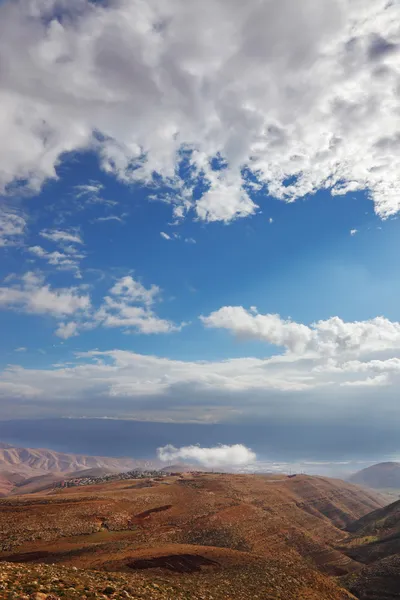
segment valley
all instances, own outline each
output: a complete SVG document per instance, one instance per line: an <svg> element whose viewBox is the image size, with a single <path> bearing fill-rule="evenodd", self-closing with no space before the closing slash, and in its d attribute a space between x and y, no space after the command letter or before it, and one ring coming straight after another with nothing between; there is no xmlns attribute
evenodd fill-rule
<svg viewBox="0 0 400 600"><path fill-rule="evenodd" d="M118 586L143 586L160 585L160 589L177 586L180 590L153 597L180 598L260 598L345 600L353 596L338 583L338 578L357 572L360 567L358 562L338 548L346 535L343 529L372 511L385 506L387 498L339 480L301 475L290 477L282 475L244 475L201 473L184 473L162 478L114 481L84 487L54 488L24 496L4 498L0 503L1 566L12 580L16 569L35 578L38 572L63 572L61 579L97 578L93 571L100 572L99 581L105 581L105 577L117 578L118 584L110 597L152 598L152 594L121 596ZM96 598L104 596L99 588L93 597L87 594L78 597ZM71 591L54 597L76 598Z"/></svg>

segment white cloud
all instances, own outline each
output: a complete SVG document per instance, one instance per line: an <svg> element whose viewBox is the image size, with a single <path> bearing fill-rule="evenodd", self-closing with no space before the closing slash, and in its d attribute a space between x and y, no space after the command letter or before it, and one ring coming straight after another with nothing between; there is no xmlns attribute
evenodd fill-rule
<svg viewBox="0 0 400 600"><path fill-rule="evenodd" d="M54 266L59 270L65 270L73 271L76 278L81 279L80 262L86 255L77 246L83 245L83 241L80 235L75 231L54 230L44 230L40 232L40 236L49 241L59 246L60 250L55 250L49 251L38 245L32 246L26 250L38 258L44 260L50 265Z"/></svg>
<svg viewBox="0 0 400 600"><path fill-rule="evenodd" d="M78 333L78 324L72 321L68 323L61 323L55 332L56 333L54 334L63 339L68 339L77 335Z"/></svg>
<svg viewBox="0 0 400 600"><path fill-rule="evenodd" d="M131 276L125 276L117 281L109 291L109 295L105 297L102 305L94 316L94 321L99 324L105 327L116 328L114 327L122 328L129 333L136 332L147 334L167 333L178 331L182 328L183 324L177 325L168 320L159 318L151 307L159 296L161 292L160 288L154 284L147 288L142 284Z"/></svg>
<svg viewBox="0 0 400 600"><path fill-rule="evenodd" d="M37 273L29 272L19 278L12 276L7 277L6 285L0 287L0 309L7 310L15 310L30 314L45 315L49 314L57 318L74 317L73 321L60 323L55 333L59 337L66 339L77 335L82 331L93 329L97 327L114 328L120 328L126 333L158 334L172 333L180 330L186 323L176 324L169 320L159 317L154 310L153 306L156 300L160 299L161 289L154 284L147 288L131 276L122 277L112 286L97 308L92 306L90 296L82 291L86 286L55 289L45 282L43 275Z"/></svg>
<svg viewBox="0 0 400 600"><path fill-rule="evenodd" d="M83 200L88 203L93 204L100 204L108 206L114 206L118 203L113 200L105 199L101 194L104 188L104 185L97 181L92 180L87 184L77 185L74 189L76 198ZM95 220L108 220L110 219L104 218L99 218Z"/></svg>
<svg viewBox="0 0 400 600"><path fill-rule="evenodd" d="M110 215L108 216L95 218L96 222L103 222L116 221L122 223L124 223L124 220L120 217L116 215Z"/></svg>
<svg viewBox="0 0 400 600"><path fill-rule="evenodd" d="M28 252L44 260L49 264L55 266L60 270L69 270L75 272L76 277L80 278L81 276L79 268L79 261L86 256L82 253L70 252L67 248L64 252L55 251L49 252L45 250L40 246L28 247Z"/></svg>
<svg viewBox="0 0 400 600"><path fill-rule="evenodd" d="M153 284L148 289L142 284L131 276L125 276L118 280L110 290L111 295L117 296L133 302L139 302L148 305L153 304L156 298L160 293L161 291L159 287Z"/></svg>
<svg viewBox="0 0 400 600"><path fill-rule="evenodd" d="M77 198L87 197L96 200L104 188L104 186L99 182L95 181L91 181L90 183L75 186L75 190Z"/></svg>
<svg viewBox="0 0 400 600"><path fill-rule="evenodd" d="M181 239L186 243L193 244L197 244L196 240L190 237L188 238L181 238L181 235L175 232L171 235L168 234L164 232L160 232L161 237L169 241L176 240L181 240Z"/></svg>
<svg viewBox="0 0 400 600"><path fill-rule="evenodd" d="M256 455L252 450L241 444L229 445L222 445L206 448L195 445L177 448L170 444L157 449L157 454L159 459L164 462L187 461L194 461L205 467L240 467L256 461Z"/></svg>
<svg viewBox="0 0 400 600"><path fill-rule="evenodd" d="M389 384L388 374L383 374L373 377L369 377L365 379L361 380L349 381L339 384L344 387L360 387L381 386L385 386Z"/></svg>
<svg viewBox="0 0 400 600"><path fill-rule="evenodd" d="M46 284L42 276L31 272L29 272L21 277L19 281L10 285L0 287L0 308L4 308L11 309L31 314L49 314L56 317L60 317L77 313L88 310L90 306L90 299L88 295L80 293L78 289L74 288L68 288L52 289L49 284Z"/></svg>
<svg viewBox="0 0 400 600"><path fill-rule="evenodd" d="M26 221L22 216L4 208L0 207L0 247L14 245L21 239L25 232L26 226Z"/></svg>
<svg viewBox="0 0 400 600"><path fill-rule="evenodd" d="M95 320L100 323L103 327L114 328L121 328L129 333L136 332L144 334L150 334L169 333L180 330L183 325L176 325L170 321L160 318L150 309L140 306L132 306L130 302L126 300L116 301L110 297L106 297L103 304L95 316Z"/></svg>
<svg viewBox="0 0 400 600"><path fill-rule="evenodd" d="M191 207L199 219L228 221L253 214L258 209L249 195L243 168L248 166L273 196L290 201L323 188L332 188L334 195L367 188L382 218L399 211L400 141L398 130L399 26L398 3L385 0L333 0L327 4L318 0L242 2L238 0L205 0L201 2L182 0L122 0L106 4L72 0L67 5L54 0L14 0L0 3L0 52L8 68L2 73L0 132L0 187L4 190L15 181L26 181L30 189L38 189L47 178L56 176L55 168L64 152L84 149L97 150L103 169L128 182L140 179L156 188L155 172L173 192L163 200L173 202L175 218L182 218ZM176 172L183 148L190 154L193 181L183 183ZM76 192L97 198L102 185L91 182ZM221 155L225 166L216 172L210 167L210 158ZM205 183L203 197L192 195L197 181ZM57 18L66 10L68 19Z"/></svg>
<svg viewBox="0 0 400 600"><path fill-rule="evenodd" d="M104 352L96 350L79 354L76 362L52 366L48 369L27 369L14 365L0 371L0 391L4 389L4 399L12 399L9 386L26 386L32 396L40 399L52 414L81 416L85 415L100 416L111 414L115 417L151 420L214 422L233 420L242 424L252 420L266 419L281 422L294 419L296 423L337 420L348 423L355 416L366 415L377 422L390 416L390 421L400 423L396 391L400 383L400 350L393 350L389 344L387 352L392 352L389 359L371 358L348 360L341 356L327 358L279 355L264 359L247 357L220 361L181 361L117 350ZM33 415L39 409L33 402L29 409Z"/></svg>
<svg viewBox="0 0 400 600"><path fill-rule="evenodd" d="M383 317L377 317L366 321L354 322L345 322L338 317L334 317L316 322L309 326L297 323L291 320L285 320L275 314L259 314L256 310L248 311L240 306L226 306L201 319L206 327L226 329L239 337L258 339L277 346L282 346L292 353L302 355L309 353L321 356L346 356L391 349L400 349L400 323L390 321Z"/></svg>
<svg viewBox="0 0 400 600"><path fill-rule="evenodd" d="M196 213L200 219L208 222L219 221L229 222L237 218L246 217L255 213L258 207L250 198L245 190L241 188L241 184L237 181L227 182L222 178L217 180L211 177L209 172L208 179L213 180L213 184L210 189L196 203Z"/></svg>
<svg viewBox="0 0 400 600"><path fill-rule="evenodd" d="M352 229L351 231L350 229L350 234L351 236L355 236L358 232L358 230L356 229Z"/></svg>
<svg viewBox="0 0 400 600"><path fill-rule="evenodd" d="M44 238L53 242L58 243L83 244L81 237L78 233L69 231L57 230L45 230L39 233Z"/></svg>
<svg viewBox="0 0 400 600"><path fill-rule="evenodd" d="M15 349L15 352L26 352L27 350L27 348L25 347L19 347Z"/></svg>

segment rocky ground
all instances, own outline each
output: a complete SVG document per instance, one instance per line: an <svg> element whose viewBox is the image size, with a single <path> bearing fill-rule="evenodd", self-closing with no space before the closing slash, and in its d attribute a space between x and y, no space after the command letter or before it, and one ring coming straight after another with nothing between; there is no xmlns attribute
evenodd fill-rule
<svg viewBox="0 0 400 600"><path fill-rule="evenodd" d="M7 600L140 600L352 600L353 596L319 574L297 565L273 563L262 569L237 569L233 572L216 573L212 577L199 574L184 578L178 577L174 580L165 578L153 571L147 575L118 573L108 573L83 570L52 565L8 563L2 562L0 566L0 600Z"/></svg>

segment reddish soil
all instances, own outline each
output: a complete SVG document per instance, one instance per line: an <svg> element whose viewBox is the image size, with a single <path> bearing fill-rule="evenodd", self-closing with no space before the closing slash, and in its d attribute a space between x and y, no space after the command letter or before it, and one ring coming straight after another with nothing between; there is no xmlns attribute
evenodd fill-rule
<svg viewBox="0 0 400 600"><path fill-rule="evenodd" d="M227 581L241 581L240 572L253 573L249 580L260 578L264 581L268 568L279 558L280 569L293 571L295 563L307 576L309 595L304 591L296 598L325 600L349 597L345 592L313 595L312 584L335 590L337 585L325 575L317 574L316 569L328 575L342 575L357 570L359 565L336 547L345 534L341 528L386 503L383 497L340 481L317 477L299 476L295 478L242 475L187 474L183 477L170 477L164 482L155 482L151 488L134 487L138 482L120 482L54 491L0 501L0 560L65 565L72 567L130 573L139 571L144 574L161 573L164 577L185 578L200 577L215 581L225 577ZM264 595L265 599L281 597Z"/></svg>

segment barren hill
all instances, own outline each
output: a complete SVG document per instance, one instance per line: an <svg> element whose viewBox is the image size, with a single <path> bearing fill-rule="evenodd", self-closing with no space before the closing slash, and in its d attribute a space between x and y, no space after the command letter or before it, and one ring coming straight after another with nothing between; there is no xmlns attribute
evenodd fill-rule
<svg viewBox="0 0 400 600"><path fill-rule="evenodd" d="M300 476L225 475L207 474L185 474L152 480L119 481L82 488L70 488L0 501L1 560L11 562L60 564L72 567L117 572L153 579L156 575L195 589L210 589L210 596L187 596L195 598L230 598L222 593L222 581L237 587L236 595L232 593L232 598L257 598L254 588L250 594L251 581L257 582L262 598L342 599L350 597L338 588L329 575L343 575L359 569L358 563L336 548L343 535L342 528L372 510L385 504L383 497L345 482L318 477ZM271 579L272 565L275 574Z"/></svg>
<svg viewBox="0 0 400 600"><path fill-rule="evenodd" d="M350 482L376 489L393 489L400 490L400 463L394 462L385 462L383 463L379 463L366 468L356 473L349 478Z"/></svg>
<svg viewBox="0 0 400 600"><path fill-rule="evenodd" d="M348 587L362 600L392 600L400 598L400 500L390 505L372 512L351 524L348 528L350 535L342 546L342 550L353 560L366 565L362 570L346 579Z"/></svg>
<svg viewBox="0 0 400 600"><path fill-rule="evenodd" d="M139 468L147 468L156 466L156 461L138 460L127 458L115 458L63 453L45 449L34 449L13 447L4 443L0 443L0 495L6 495L11 492L16 483L20 483L24 479L30 479L45 476L45 481L50 481L63 474L95 469L104 472L121 472Z"/></svg>

